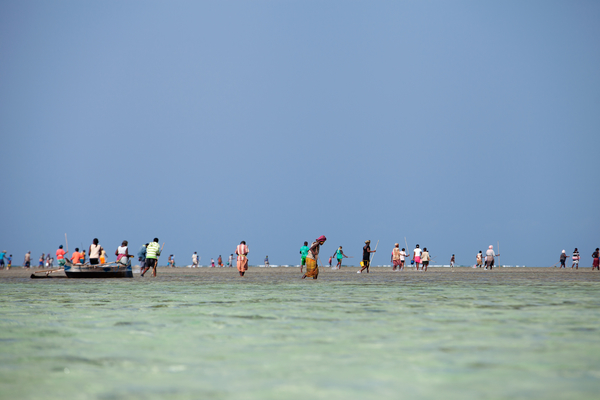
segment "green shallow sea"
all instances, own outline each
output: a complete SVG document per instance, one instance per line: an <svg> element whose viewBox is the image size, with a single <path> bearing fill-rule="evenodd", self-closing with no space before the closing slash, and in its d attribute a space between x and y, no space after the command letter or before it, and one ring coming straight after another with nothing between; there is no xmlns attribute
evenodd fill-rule
<svg viewBox="0 0 600 400"><path fill-rule="evenodd" d="M526 271L442 271L393 273L374 268L372 274L355 274L356 269L323 272L317 281L298 279L299 271L293 268L253 269L242 279L231 269L218 271L205 269L164 273L159 268L159 277L105 280L50 279L36 280L20 277L0 279L0 399L363 399L368 398L445 399L596 399L600 390L600 275L588 272Z"/></svg>

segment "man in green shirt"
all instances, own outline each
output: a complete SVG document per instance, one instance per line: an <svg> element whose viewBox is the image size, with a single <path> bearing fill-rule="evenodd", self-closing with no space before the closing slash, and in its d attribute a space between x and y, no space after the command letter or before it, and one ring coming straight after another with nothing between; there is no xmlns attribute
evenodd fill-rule
<svg viewBox="0 0 600 400"><path fill-rule="evenodd" d="M306 264L306 258L308 254L309 249L307 240L306 242L305 240L304 244L305 245L300 248L301 260L301 274L303 271L303 266L307 265Z"/></svg>
<svg viewBox="0 0 600 400"><path fill-rule="evenodd" d="M161 251L158 238L155 238L153 242L149 243L146 248L146 258L144 268L141 274L141 278L152 266L153 270L153 277L156 277L156 270L158 259L160 255Z"/></svg>

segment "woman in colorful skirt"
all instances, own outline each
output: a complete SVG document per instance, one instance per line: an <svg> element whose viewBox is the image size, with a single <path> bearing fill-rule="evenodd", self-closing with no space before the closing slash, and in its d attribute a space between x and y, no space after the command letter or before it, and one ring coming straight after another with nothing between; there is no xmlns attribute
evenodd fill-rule
<svg viewBox="0 0 600 400"><path fill-rule="evenodd" d="M248 262L247 255L249 252L248 246L247 246L245 241L243 241L237 246L235 254L237 254L237 268L239 272L240 276L244 276L245 273L248 269Z"/></svg>
<svg viewBox="0 0 600 400"><path fill-rule="evenodd" d="M304 279L307 277L313 277L313 279L317 279L319 271L317 263L320 246L323 245L326 240L326 236L322 235L313 242L309 249L306 259L306 274L301 277Z"/></svg>

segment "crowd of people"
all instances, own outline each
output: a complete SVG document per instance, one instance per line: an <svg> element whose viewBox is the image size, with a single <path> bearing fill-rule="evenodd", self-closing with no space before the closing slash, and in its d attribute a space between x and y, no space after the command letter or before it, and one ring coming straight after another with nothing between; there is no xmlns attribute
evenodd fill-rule
<svg viewBox="0 0 600 400"><path fill-rule="evenodd" d="M303 279L310 277L317 280L320 261L319 256L320 248L327 239L323 234L309 246L306 240L300 250L300 270ZM95 237L87 250L76 248L70 258L71 263L83 265L87 262L91 265L105 264L108 260L106 251ZM142 245L137 254L142 276L150 269L155 277L159 257L162 250L157 237L152 242ZM234 256L239 274L243 277L248 268L248 247L244 240L236 247L235 254L230 254L226 267L233 267ZM417 243L409 263L418 271L426 271L433 258L426 247L421 248ZM404 247L400 249L399 243L395 243L391 256L392 271L405 271L407 259L411 256ZM494 269L495 259L501 255L496 254L491 244L484 254L481 250L476 256L475 268ZM357 273L369 272L373 255L377 250L377 245L371 250L371 240L366 240L363 249L363 255L360 264L361 268ZM565 268L568 257L572 259L571 269L579 269L580 252L575 248L571 256L567 255L563 249L558 262L553 267L560 264L559 268ZM334 270L341 270L343 258L350 258L343 251L340 245L329 259L329 266ZM125 257L126 265L133 256L128 249L128 241L124 240L114 253L118 262ZM55 259L51 253L43 254L38 258L38 268L53 268ZM7 251L3 249L0 253L0 269L10 269L12 265L12 254L7 256ZM55 253L59 268L64 266L68 252L61 244ZM596 248L592 256L592 270L600 269L600 249ZM23 267L31 268L31 250L24 255ZM194 251L191 267L195 268L199 267L200 257ZM224 267L222 255L218 255L217 266L212 258L210 267ZM168 258L167 262L170 267L175 267L175 258L172 253ZM450 258L450 267L455 268L455 254ZM268 255L264 260L265 267L270 266ZM338 262L332 267L333 258Z"/></svg>

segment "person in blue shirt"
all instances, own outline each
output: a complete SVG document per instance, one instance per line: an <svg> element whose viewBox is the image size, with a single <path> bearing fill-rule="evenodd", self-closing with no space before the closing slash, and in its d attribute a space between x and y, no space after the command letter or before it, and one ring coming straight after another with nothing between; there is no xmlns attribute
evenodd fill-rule
<svg viewBox="0 0 600 400"><path fill-rule="evenodd" d="M4 265L5 265L4 259L6 256L7 251L6 250L2 250L4 251L0 252L0 269L4 269Z"/></svg>
<svg viewBox="0 0 600 400"><path fill-rule="evenodd" d="M140 268L142 269L144 267L146 258L146 251L148 243L142 245L140 249L137 254L138 260L140 263Z"/></svg>

